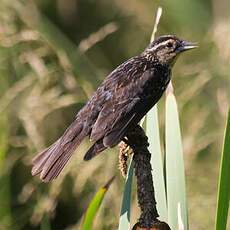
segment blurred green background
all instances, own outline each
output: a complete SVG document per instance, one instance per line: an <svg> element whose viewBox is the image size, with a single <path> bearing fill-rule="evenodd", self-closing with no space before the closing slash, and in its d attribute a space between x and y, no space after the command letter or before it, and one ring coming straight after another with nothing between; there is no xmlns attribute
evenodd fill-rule
<svg viewBox="0 0 230 230"><path fill-rule="evenodd" d="M96 220L94 229L117 229L124 180L118 170L118 149L108 151L89 162L83 162L82 158L89 145L88 140L83 143L60 177L52 183L43 185L38 178L33 178L30 173L31 167L30 162L34 154L53 142L63 131L73 119L75 114L107 74L123 61L142 52L149 42L154 23L154 15L159 4L164 8L157 35L175 34L184 39L199 42L199 48L180 57L173 71L173 81L178 102L182 130L186 173L190 229L212 229L214 224L218 171L224 127L230 96L230 15L229 10L230 4L228 0L183 1L121 0L44 0L37 1L20 0L0 0L0 229L69 229L79 229L83 214L89 202L99 187L105 183L113 174L117 176L107 194ZM159 115L162 131L164 124L164 97L160 103ZM134 194L132 217L133 223L138 218L138 211L135 192Z"/></svg>

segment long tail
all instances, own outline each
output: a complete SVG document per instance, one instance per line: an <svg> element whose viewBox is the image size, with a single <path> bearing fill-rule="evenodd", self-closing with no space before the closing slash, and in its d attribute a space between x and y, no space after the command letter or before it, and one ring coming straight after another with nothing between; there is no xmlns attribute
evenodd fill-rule
<svg viewBox="0 0 230 230"><path fill-rule="evenodd" d="M33 160L32 175L40 175L41 181L48 182L56 178L60 173L72 155L74 151L82 141L88 134L84 128L81 122L76 119L69 127L65 132L56 142L46 149L37 155Z"/></svg>

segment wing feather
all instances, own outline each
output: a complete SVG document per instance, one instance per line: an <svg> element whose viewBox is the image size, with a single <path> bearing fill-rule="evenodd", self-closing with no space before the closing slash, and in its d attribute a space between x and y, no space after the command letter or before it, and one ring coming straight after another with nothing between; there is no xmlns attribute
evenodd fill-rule
<svg viewBox="0 0 230 230"><path fill-rule="evenodd" d="M95 142L103 138L103 143L105 147L112 147L119 143L124 136L127 130L133 125L139 122L139 120L147 110L142 104L141 99L141 93L143 96L143 90L147 81L153 76L153 69L149 70L141 71L131 78L130 76L120 76L120 78L116 78L116 83L112 88L107 90L113 90L110 93L111 97L104 103L95 123L93 124L90 136L90 140ZM124 79L121 81L122 77Z"/></svg>
<svg viewBox="0 0 230 230"><path fill-rule="evenodd" d="M98 117L94 125L93 126L90 137L91 142L92 141L96 141L100 139L106 135L108 131L110 131L115 125L118 121L123 120L124 124L125 125L133 116L133 114L129 114L129 113L133 107L139 100L139 98L134 98L136 99L128 99L122 102L114 103L109 103L105 104Z"/></svg>

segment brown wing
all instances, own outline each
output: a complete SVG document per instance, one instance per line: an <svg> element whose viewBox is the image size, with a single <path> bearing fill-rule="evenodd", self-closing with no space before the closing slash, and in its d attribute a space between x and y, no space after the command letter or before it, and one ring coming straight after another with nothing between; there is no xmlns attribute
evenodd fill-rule
<svg viewBox="0 0 230 230"><path fill-rule="evenodd" d="M152 69L139 71L133 76L131 75L125 76L125 78L121 84L118 83L114 85L115 92L111 93L112 97L107 101L102 106L96 121L93 125L90 136L92 141L96 141L93 146L89 149L85 155L84 159L89 160L101 152L108 147L112 147L119 143L125 135L127 131L130 127L135 126L140 120L147 112L159 99L161 95L159 92L159 85L158 87L159 76L154 74L155 73L154 69L150 68Z"/></svg>
<svg viewBox="0 0 230 230"><path fill-rule="evenodd" d="M121 108L119 104L118 107L115 114L115 112L109 114L108 111L110 111L111 107L108 108L104 107L100 114L96 123L95 123L93 131L91 135L91 140L92 140L96 141L91 148L87 151L85 155L84 160L90 160L108 147L112 147L119 143L129 126L135 118L136 114L131 112L132 105L137 102L137 100L133 100L133 101L129 103L130 102L126 101L127 102L121 110ZM112 126L111 127L106 124L112 124ZM105 110L104 112L102 111Z"/></svg>
<svg viewBox="0 0 230 230"><path fill-rule="evenodd" d="M143 95L144 87L147 82L152 75L153 77L153 72L149 73L150 69L146 71L141 71L133 76L123 76L124 82L119 85L114 87L115 91L112 95L111 99L105 102L101 110L97 119L92 128L90 139L93 141L97 141L103 138L103 143L105 147L111 147L119 143L120 140L124 137L125 133L129 128L133 124L138 122L140 114L144 112L139 110L139 108L142 109L142 104L141 100L140 95Z"/></svg>
<svg viewBox="0 0 230 230"><path fill-rule="evenodd" d="M129 113L133 107L139 100L140 99L136 98L134 99L128 99L124 101L115 103L111 101L105 104L100 113L94 125L93 126L91 133L90 138L92 141L96 141L100 139L106 135L110 130L114 129L115 123L116 125L118 121L119 122L123 123L123 127L125 127L134 116L136 114L133 114Z"/></svg>

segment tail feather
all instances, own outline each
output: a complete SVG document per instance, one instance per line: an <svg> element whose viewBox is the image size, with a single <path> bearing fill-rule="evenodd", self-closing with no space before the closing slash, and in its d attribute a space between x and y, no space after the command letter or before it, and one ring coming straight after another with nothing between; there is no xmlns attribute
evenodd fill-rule
<svg viewBox="0 0 230 230"><path fill-rule="evenodd" d="M103 141L103 139L101 139L99 140L92 145L91 147L86 153L84 157L84 161L85 160L87 161L91 159L107 148L108 147L104 146Z"/></svg>
<svg viewBox="0 0 230 230"><path fill-rule="evenodd" d="M33 176L37 175L41 173L44 166L46 162L50 156L50 152L51 153L53 148L57 142L57 140L54 144L47 148L43 151L34 157L32 161L33 167L31 171L31 173Z"/></svg>
<svg viewBox="0 0 230 230"><path fill-rule="evenodd" d="M59 155L59 158L56 159L56 161L53 161L53 157L51 156L47 161L44 167L43 166L43 171L41 172L40 177L44 182L48 182L56 178L60 173L64 167L67 163L71 156L73 155L74 151L80 143L82 140L82 139L80 140L78 136L78 142L73 141L73 142L67 144L68 146L68 148L62 149L61 148L58 150L56 151L61 151L61 153L56 152L55 154Z"/></svg>
<svg viewBox="0 0 230 230"><path fill-rule="evenodd" d="M84 129L82 124L76 120L75 120L65 132L61 138L60 138L52 145L36 156L33 160L32 175L40 175L41 181L48 182L56 178L60 173L72 155L74 151L77 147L88 134Z"/></svg>

